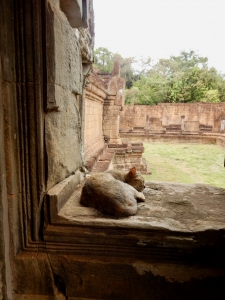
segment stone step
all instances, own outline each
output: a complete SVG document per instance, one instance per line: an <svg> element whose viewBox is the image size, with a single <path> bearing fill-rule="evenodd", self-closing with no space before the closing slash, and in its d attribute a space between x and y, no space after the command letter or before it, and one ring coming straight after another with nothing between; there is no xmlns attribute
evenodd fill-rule
<svg viewBox="0 0 225 300"><path fill-rule="evenodd" d="M111 161L112 160L114 156L114 152L110 152L106 150L106 152L100 157L99 161Z"/></svg>
<svg viewBox="0 0 225 300"><path fill-rule="evenodd" d="M108 170L111 163L111 161L99 161L93 168L91 173L103 172Z"/></svg>
<svg viewBox="0 0 225 300"><path fill-rule="evenodd" d="M85 166L87 170L91 172L93 168L99 160L99 158L101 158L104 154L106 150L106 145L103 146L105 147L102 147L96 151L91 155L89 157L87 161L86 162Z"/></svg>
<svg viewBox="0 0 225 300"><path fill-rule="evenodd" d="M112 148L106 148L104 152L100 157L98 161L93 167L91 173L102 172L107 171L109 168L111 164L115 154L115 149L112 150Z"/></svg>

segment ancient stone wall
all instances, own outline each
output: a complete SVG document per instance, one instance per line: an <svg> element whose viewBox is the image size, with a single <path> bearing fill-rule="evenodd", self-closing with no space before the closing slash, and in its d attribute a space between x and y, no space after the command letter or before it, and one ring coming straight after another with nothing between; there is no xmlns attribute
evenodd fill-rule
<svg viewBox="0 0 225 300"><path fill-rule="evenodd" d="M112 74L103 74L93 71L88 79L85 95L85 104L84 149L84 155L86 166L89 170L96 164L110 143L121 144L119 133L119 128L120 112L124 104L124 94L125 82L123 78L120 78L120 67L118 63L115 63Z"/></svg>
<svg viewBox="0 0 225 300"><path fill-rule="evenodd" d="M85 165L88 170L96 172L104 171L110 168L127 170L134 166L143 173L148 173L149 171L147 165L142 156L144 149L141 143L137 144L127 143L122 144L119 132L120 114L123 109L124 103L124 95L125 83L124 79L120 77L120 66L118 62L115 62L112 74L107 74L92 72L88 79L88 82L85 93L85 122L84 131L84 155Z"/></svg>
<svg viewBox="0 0 225 300"><path fill-rule="evenodd" d="M44 221L43 205L47 190L78 170L83 163L82 158L82 150L83 94L88 68L93 59L93 24L92 1L68 0L43 0L39 1L29 0L8 1L2 0L0 4L0 140L0 263L0 299L61 299L61 293L56 286L47 255L44 250L42 234ZM77 28L72 27L70 23L74 19L73 12L75 12ZM66 4L68 11L64 13L62 9L63 4Z"/></svg>
<svg viewBox="0 0 225 300"><path fill-rule="evenodd" d="M67 17L62 11L60 7L60 1L53 1L49 0L49 9L48 14L51 18L52 26L52 34L49 38L52 44L48 55L52 57L52 63L53 67L49 70L52 76L52 93L54 96L54 106L50 107L47 112L45 118L45 137L48 160L48 189L71 174L76 172L82 165L82 122L82 102L84 74L83 73L83 64L91 63L93 59L92 51L90 51L91 37L89 31L85 29L72 28Z"/></svg>
<svg viewBox="0 0 225 300"><path fill-rule="evenodd" d="M225 103L202 103L180 104L173 104L164 103L154 106L146 106L142 105L136 106L125 106L121 113L120 128L121 132L134 131L132 132L143 131L154 133L168 133L175 132L179 133L183 132L192 133L197 133L201 132L204 133L209 132L218 133L224 131L225 107Z"/></svg>
<svg viewBox="0 0 225 300"><path fill-rule="evenodd" d="M112 73L112 77L110 81L106 75L105 79L103 74L103 78L107 82L108 92L108 96L105 102L103 114L103 127L105 138L112 143L121 143L120 138L119 132L120 116L120 111L122 110L124 103L124 98L125 80L122 78L120 78L120 66L118 61L114 65L114 69Z"/></svg>
<svg viewBox="0 0 225 300"><path fill-rule="evenodd" d="M89 84L87 86L85 94L85 115L84 138L84 156L86 161L88 161L91 155L95 154L98 151L104 147L104 140L102 124L103 110L104 102L107 97L107 88L104 82L97 74L93 72L90 76L88 80L89 80Z"/></svg>

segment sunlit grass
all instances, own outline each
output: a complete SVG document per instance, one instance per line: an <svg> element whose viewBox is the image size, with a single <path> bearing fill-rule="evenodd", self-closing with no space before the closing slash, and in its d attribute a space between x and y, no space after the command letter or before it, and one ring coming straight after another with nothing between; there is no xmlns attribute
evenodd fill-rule
<svg viewBox="0 0 225 300"><path fill-rule="evenodd" d="M156 142L152 143L144 143L145 151L143 156L145 157L150 167L152 175L145 175L145 180L170 182L189 183L204 183L219 187L225 188L225 174L224 161L225 149L215 145L189 144L183 144L161 143Z"/></svg>

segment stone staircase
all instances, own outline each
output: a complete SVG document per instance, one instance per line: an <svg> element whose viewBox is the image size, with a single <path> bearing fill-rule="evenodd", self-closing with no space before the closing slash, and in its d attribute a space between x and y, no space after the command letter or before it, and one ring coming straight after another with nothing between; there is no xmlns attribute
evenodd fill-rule
<svg viewBox="0 0 225 300"><path fill-rule="evenodd" d="M91 171L92 173L103 172L105 171L113 168L113 159L115 155L115 150L107 147L104 152L100 157L98 161L93 167Z"/></svg>
<svg viewBox="0 0 225 300"><path fill-rule="evenodd" d="M92 173L103 172L107 170L112 169L128 170L134 166L140 173L145 174L151 174L148 166L146 160L141 156L144 151L143 143L124 143L122 144L107 144L100 150L92 156L86 164L86 168Z"/></svg>

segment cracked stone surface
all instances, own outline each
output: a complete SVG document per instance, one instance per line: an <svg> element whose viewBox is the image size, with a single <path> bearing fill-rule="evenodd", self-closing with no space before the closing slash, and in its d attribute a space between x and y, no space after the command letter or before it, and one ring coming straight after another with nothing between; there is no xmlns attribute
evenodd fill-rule
<svg viewBox="0 0 225 300"><path fill-rule="evenodd" d="M158 229L185 232L195 232L207 230L217 230L225 228L225 189L215 187L203 184L187 184L152 182L147 181L144 192L146 199L145 203L138 203L138 210L137 215L122 219L116 219L102 214L94 209L81 206L79 200L81 190L81 186L75 191L59 213L60 216L66 219L71 223L91 225L103 225L127 228Z"/></svg>

